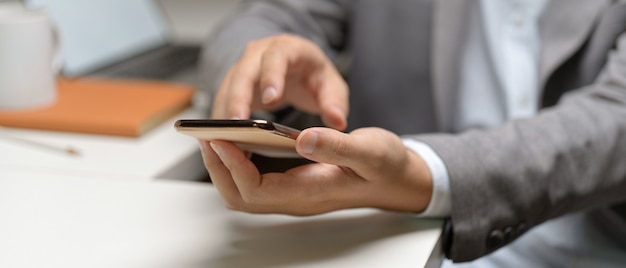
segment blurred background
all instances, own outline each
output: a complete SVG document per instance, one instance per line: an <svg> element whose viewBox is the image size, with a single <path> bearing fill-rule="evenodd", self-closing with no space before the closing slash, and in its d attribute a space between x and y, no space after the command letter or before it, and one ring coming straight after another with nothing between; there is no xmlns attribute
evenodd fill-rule
<svg viewBox="0 0 626 268"><path fill-rule="evenodd" d="M60 35L61 51L63 61L62 74L69 77L82 76L104 76L176 81L194 84L196 68L201 45L222 20L232 13L240 1L236 0L24 0L20 1L0 0L0 3L21 2L28 8L43 9L49 14Z"/></svg>
<svg viewBox="0 0 626 268"><path fill-rule="evenodd" d="M215 26L219 21L231 13L240 0L151 0L162 6L164 11L170 20L172 28L172 38L177 42L188 44L199 44L203 39ZM93 2L93 0L87 1L47 0L47 2ZM6 0L0 0L0 3L9 2L27 2L29 1ZM100 0L105 3L108 0Z"/></svg>

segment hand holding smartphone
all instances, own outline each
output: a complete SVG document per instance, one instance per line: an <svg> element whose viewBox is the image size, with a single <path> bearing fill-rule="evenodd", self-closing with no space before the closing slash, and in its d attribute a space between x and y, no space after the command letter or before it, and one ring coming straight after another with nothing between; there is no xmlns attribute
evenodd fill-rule
<svg viewBox="0 0 626 268"><path fill-rule="evenodd" d="M295 129L272 122L264 120L178 120L175 124L176 130L180 133L204 140L222 140L232 142L243 150L269 157L282 158L302 158L297 153L295 149L295 141L301 130Z"/></svg>

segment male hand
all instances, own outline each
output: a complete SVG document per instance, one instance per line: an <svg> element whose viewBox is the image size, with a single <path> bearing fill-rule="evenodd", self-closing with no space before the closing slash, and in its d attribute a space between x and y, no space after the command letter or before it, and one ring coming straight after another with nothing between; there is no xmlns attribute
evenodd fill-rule
<svg viewBox="0 0 626 268"><path fill-rule="evenodd" d="M296 148L299 154L311 160L318 162L294 168L282 173L274 173L260 174L257 168L238 147L231 143L223 141L201 141L205 165L227 208L254 213L278 213L296 215L312 215L346 208L371 207L397 211L416 212L424 210L427 206L432 194L432 181L430 173L426 165L420 157L405 147L398 136L385 130L377 128L367 128L359 129L347 134L328 128L310 128L304 130L297 139Z"/></svg>
<svg viewBox="0 0 626 268"><path fill-rule="evenodd" d="M345 82L332 63L316 45L305 39L290 35L281 35L263 39L249 43L244 53L237 63L230 69L220 87L213 102L212 118L221 119L248 119L251 113L258 110L271 111L289 105L306 112L320 115L325 125L342 131L347 126L348 100L348 88Z"/></svg>

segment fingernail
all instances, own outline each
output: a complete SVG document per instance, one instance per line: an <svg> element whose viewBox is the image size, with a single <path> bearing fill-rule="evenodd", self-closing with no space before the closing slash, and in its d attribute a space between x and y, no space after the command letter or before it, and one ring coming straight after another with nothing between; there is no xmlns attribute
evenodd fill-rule
<svg viewBox="0 0 626 268"><path fill-rule="evenodd" d="M274 87L269 87L265 89L262 96L262 102L263 104L267 104L271 102L275 99L278 94L277 89Z"/></svg>
<svg viewBox="0 0 626 268"><path fill-rule="evenodd" d="M312 132L307 132L302 138L302 139L300 143L300 151L305 154L311 155L314 151L317 143L318 137L318 133L311 131Z"/></svg>
<svg viewBox="0 0 626 268"><path fill-rule="evenodd" d="M328 110L328 121L324 121L325 124L330 127L338 129L342 129L345 128L346 120L346 116L342 109L336 106L331 106L327 108Z"/></svg>
<svg viewBox="0 0 626 268"><path fill-rule="evenodd" d="M239 120L244 119L241 115L241 113L239 112L235 113L231 113L229 117L228 118L232 120Z"/></svg>
<svg viewBox="0 0 626 268"><path fill-rule="evenodd" d="M228 114L228 119L233 120L240 120L244 119L243 114L241 111L233 111Z"/></svg>
<svg viewBox="0 0 626 268"><path fill-rule="evenodd" d="M221 160L223 157L223 152L221 148L217 145L212 142L211 141L210 145L213 150L218 156Z"/></svg>
<svg viewBox="0 0 626 268"><path fill-rule="evenodd" d="M339 116L340 116L343 120L346 116L342 109L336 106L333 106L332 110L334 111L332 112Z"/></svg>

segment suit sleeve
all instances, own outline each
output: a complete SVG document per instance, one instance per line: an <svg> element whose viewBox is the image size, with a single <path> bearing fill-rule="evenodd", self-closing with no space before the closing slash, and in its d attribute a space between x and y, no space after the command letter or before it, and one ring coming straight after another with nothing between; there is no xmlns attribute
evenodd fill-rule
<svg viewBox="0 0 626 268"><path fill-rule="evenodd" d="M512 121L499 129L483 131L471 131L456 135L432 135L415 137L431 146L444 161L449 173L452 199L452 210L451 217L453 228L451 245L447 256L456 261L468 261L487 254L512 241L529 229L547 220L572 212L605 207L626 201L626 124L626 34L622 34L618 40L616 49L611 52L603 71L595 83L565 95L556 106L543 110L535 118Z"/></svg>
<svg viewBox="0 0 626 268"><path fill-rule="evenodd" d="M204 45L199 76L200 89L207 90L212 96L218 88L223 78L233 64L237 61L244 50L248 42L270 36L286 33L298 35L313 41L323 49L331 59L344 45L345 41L346 18L349 13L349 1L335 0L277 0L257 1L243 1L237 13L224 22L211 36Z"/></svg>

